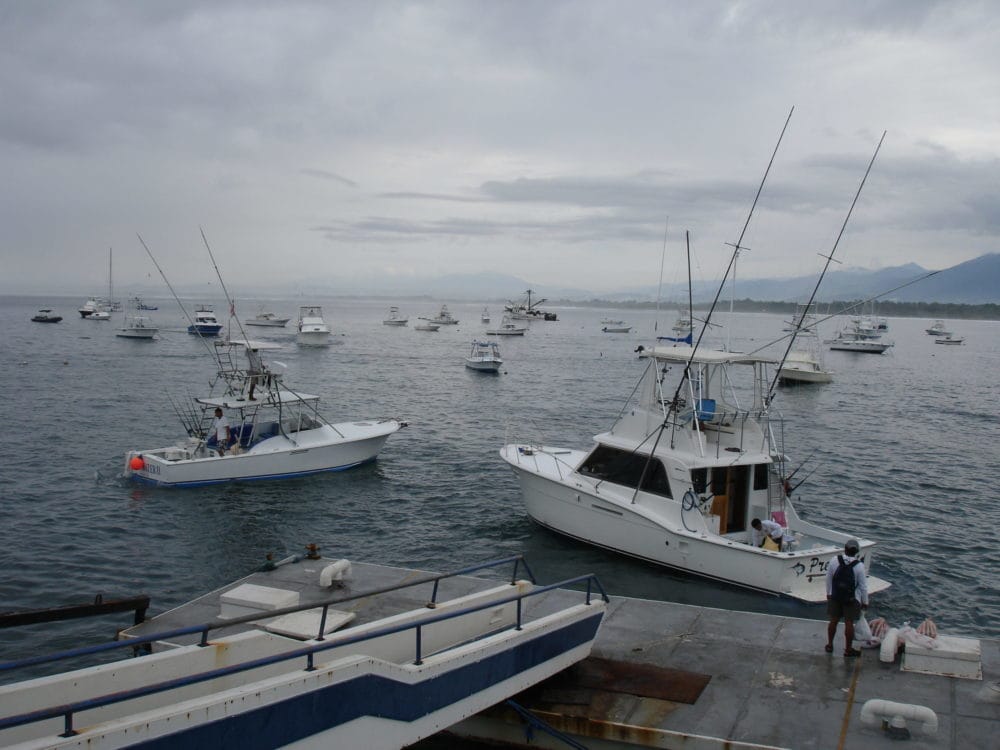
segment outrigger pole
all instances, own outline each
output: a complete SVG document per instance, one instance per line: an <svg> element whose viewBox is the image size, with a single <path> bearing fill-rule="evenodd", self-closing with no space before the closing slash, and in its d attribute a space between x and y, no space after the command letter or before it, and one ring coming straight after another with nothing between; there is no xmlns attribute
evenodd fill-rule
<svg viewBox="0 0 1000 750"><path fill-rule="evenodd" d="M742 247L742 242L745 235L780 145L794 111L793 105L786 119L752 204L739 238L736 243L727 268L711 306L707 314L699 335L692 348L691 354L679 382L671 403L671 410L676 410L682 387L690 376L690 368L698 348L709 326L711 317L717 305L730 273L731 273L739 252Z"/></svg>
<svg viewBox="0 0 1000 750"><path fill-rule="evenodd" d="M160 274L185 317L191 326L195 325L194 321L189 314L160 266L141 236L137 233L138 239L149 257ZM209 353L215 358L215 354L209 346L205 338L199 334L198 337L208 349Z"/></svg>
<svg viewBox="0 0 1000 750"><path fill-rule="evenodd" d="M795 327L789 338L788 344L775 372L774 378L768 390L765 403L769 403L778 382L781 368L787 357L801 328L807 312L814 301L821 283L828 269L849 221L886 135L884 130L855 194L830 253L826 255L822 255L826 260L822 271L817 280L812 292L799 320L795 323Z"/></svg>

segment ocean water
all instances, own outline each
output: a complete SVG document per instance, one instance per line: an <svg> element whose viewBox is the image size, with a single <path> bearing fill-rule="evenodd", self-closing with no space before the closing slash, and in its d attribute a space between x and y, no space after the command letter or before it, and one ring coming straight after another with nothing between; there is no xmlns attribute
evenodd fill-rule
<svg viewBox="0 0 1000 750"><path fill-rule="evenodd" d="M634 350L653 341L655 312L555 307L559 322L535 321L526 336L499 339L505 366L497 377L469 371L462 364L472 339L484 336L479 304L448 304L460 323L431 334L413 330L417 315L435 315L440 302L270 299L265 307L293 319L286 329L248 329L251 337L282 344L268 359L283 363L289 385L323 397L323 412L331 421L394 416L412 424L389 439L377 462L351 471L295 480L179 490L136 486L121 479L125 450L165 446L184 433L170 405L205 392L214 373L213 361L200 340L183 332L185 322L175 302L163 298L151 316L162 329L158 341L146 342L115 338L118 324L81 320L76 311L84 299L0 297L0 380L6 388L0 411L7 435L0 470L0 593L4 609L46 607L148 593L153 615L251 572L272 552L278 559L316 542L326 556L443 571L523 551L540 581L550 582L587 572L597 573L608 593L821 619L822 609L673 573L559 537L534 525L524 511L515 477L497 453L506 440L519 439L582 448L612 423L645 366ZM899 625L932 617L943 632L992 637L1000 617L1000 535L996 521L1000 503L992 478L1000 459L1000 396L995 375L1000 367L1000 323L955 320L964 346L938 346L923 332L931 320L891 319L888 336L897 344L885 355L825 352L836 380L830 385L779 389L775 407L784 415L785 450L807 480L796 493L798 512L813 521L880 541L873 573L894 583L869 611ZM130 618L121 616L0 631L0 659L109 637ZM720 315L733 349L753 350L781 336L782 316L766 314ZM320 350L297 347L293 321L299 304L322 304L336 343ZM32 323L30 317L39 307L51 307L65 317L57 326ZM599 320L611 316L635 326L630 334L603 334ZM400 328L381 325L390 304L399 304L411 325ZM240 302L241 315L251 318L259 304ZM660 314L660 331L670 328L675 312ZM834 334L833 321L820 334Z"/></svg>

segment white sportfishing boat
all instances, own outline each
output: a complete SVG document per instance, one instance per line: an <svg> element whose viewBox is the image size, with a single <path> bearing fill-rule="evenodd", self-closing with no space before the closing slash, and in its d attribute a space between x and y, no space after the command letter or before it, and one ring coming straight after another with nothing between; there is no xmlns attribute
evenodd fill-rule
<svg viewBox="0 0 1000 750"><path fill-rule="evenodd" d="M321 306L301 306L297 327L297 340L300 345L309 346L328 346L330 342L331 332L330 328L323 319Z"/></svg>
<svg viewBox="0 0 1000 750"><path fill-rule="evenodd" d="M270 370L262 361L259 352L280 347L262 342L216 340L213 349L219 366L215 384L208 395L195 398L192 408L177 411L188 437L173 445L156 449L127 451L125 458L125 478L151 484L178 487L189 487L223 482L280 479L348 469L375 460L388 437L407 423L397 419L372 419L332 424L319 413L319 397L286 388L281 372ZM230 444L220 446L211 430L215 409L222 409L230 427Z"/></svg>
<svg viewBox="0 0 1000 750"><path fill-rule="evenodd" d="M824 368L818 357L816 352L804 350L793 350L788 353L778 372L780 382L787 385L819 383L828 383L833 381L833 374Z"/></svg>
<svg viewBox="0 0 1000 750"><path fill-rule="evenodd" d="M539 524L569 537L643 560L734 585L809 602L825 602L825 569L852 536L860 541L861 553L870 571L875 543L853 530L845 532L826 529L799 516L791 500L786 461L779 440L783 433L779 416L768 406L768 368L776 363L760 356L682 346L647 349L649 363L637 389L609 431L597 435L590 451L512 442L499 452L518 476L527 513ZM774 520L786 530L781 552L756 546L751 521L756 518ZM870 575L869 590L874 593L889 587L887 582Z"/></svg>
<svg viewBox="0 0 1000 750"><path fill-rule="evenodd" d="M438 314L433 317L419 317L423 320L440 325L455 325L460 322L452 316L446 304L443 304Z"/></svg>
<svg viewBox="0 0 1000 750"><path fill-rule="evenodd" d="M855 318L848 326L838 332L837 336L826 342L831 350L848 351L860 353L868 353L881 354L893 346L893 342L881 340L878 330Z"/></svg>
<svg viewBox="0 0 1000 750"><path fill-rule="evenodd" d="M465 367L481 372L498 373L502 362L498 344L495 342L488 342L472 341L470 354L465 359Z"/></svg>
<svg viewBox="0 0 1000 750"><path fill-rule="evenodd" d="M244 325L260 327L268 327L283 328L289 322L290 318L280 318L274 312L266 311L260 311L252 318L243 321Z"/></svg>
<svg viewBox="0 0 1000 750"><path fill-rule="evenodd" d="M486 334L498 336L503 335L514 335L522 336L527 332L527 327L516 324L509 315L504 315L500 325L494 328L487 329Z"/></svg>
<svg viewBox="0 0 1000 750"><path fill-rule="evenodd" d="M154 324L150 317L140 314L143 309L140 298L133 298L129 300L130 310L127 310L124 316L123 326L116 333L117 337L141 340L153 340L159 330Z"/></svg>
<svg viewBox="0 0 1000 750"><path fill-rule="evenodd" d="M224 326L219 322L211 306L206 305L202 305L195 309L193 322L188 326L187 330L189 334L205 337L212 337L217 336Z"/></svg>
<svg viewBox="0 0 1000 750"><path fill-rule="evenodd" d="M602 321L602 332L609 333L626 333L630 332L632 327L621 320L614 320L606 319Z"/></svg>
<svg viewBox="0 0 1000 750"><path fill-rule="evenodd" d="M288 558L123 631L116 640L54 653L39 653L35 647L24 658L0 664L3 676L40 675L0 686L0 744L6 748L227 748L360 748L384 750L404 748L510 698L590 656L608 601L597 578L590 574L543 586L535 583L520 557L482 563L452 573L434 574L310 555ZM484 580L482 570L514 562L513 577ZM583 585L587 591L569 591L566 587Z"/></svg>
<svg viewBox="0 0 1000 750"><path fill-rule="evenodd" d="M481 314L481 323L486 324L490 323L491 317L490 319L490 314L488 308L484 307L484 308Z"/></svg>
<svg viewBox="0 0 1000 750"><path fill-rule="evenodd" d="M950 336L951 334L943 320L938 320L928 328L926 330L927 335L938 336Z"/></svg>
<svg viewBox="0 0 1000 750"><path fill-rule="evenodd" d="M937 337L934 341L935 344L950 345L961 345L964 341L964 337L956 337L949 333L945 335Z"/></svg>
<svg viewBox="0 0 1000 750"><path fill-rule="evenodd" d="M392 306L389 311L388 317L382 321L384 325L397 327L406 326L408 323L408 318L400 314L398 307Z"/></svg>

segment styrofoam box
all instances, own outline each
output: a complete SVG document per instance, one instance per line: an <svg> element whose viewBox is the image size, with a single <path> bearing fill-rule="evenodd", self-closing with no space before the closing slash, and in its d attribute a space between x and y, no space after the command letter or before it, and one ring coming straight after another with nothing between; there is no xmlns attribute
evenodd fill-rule
<svg viewBox="0 0 1000 750"><path fill-rule="evenodd" d="M299 605L299 592L246 583L239 586L221 595L220 599L221 605L220 618L227 619L276 610Z"/></svg>
<svg viewBox="0 0 1000 750"><path fill-rule="evenodd" d="M900 668L905 671L972 679L982 679L981 654L981 645L978 639L939 635L936 639L936 648L926 648L906 642Z"/></svg>

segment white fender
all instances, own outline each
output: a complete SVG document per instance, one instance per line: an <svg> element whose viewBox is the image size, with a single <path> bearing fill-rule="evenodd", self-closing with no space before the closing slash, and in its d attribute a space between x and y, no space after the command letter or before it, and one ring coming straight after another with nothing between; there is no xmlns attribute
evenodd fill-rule
<svg viewBox="0 0 1000 750"><path fill-rule="evenodd" d="M332 586L334 581L340 581L345 578L349 578L351 574L351 563L345 559L341 559L323 568L320 574L319 585L324 588Z"/></svg>
<svg viewBox="0 0 1000 750"><path fill-rule="evenodd" d="M924 734L935 734L938 726L938 720L934 711L928 707L912 704L906 704L877 699L870 699L863 705L860 718L865 725L878 727L882 725L883 721L888 721L892 726L897 727L905 726L906 719L922 722L922 730Z"/></svg>
<svg viewBox="0 0 1000 750"><path fill-rule="evenodd" d="M894 663L898 649L899 641L898 635L900 631L896 628L890 628L886 633L881 641L879 658L881 662L888 663Z"/></svg>

